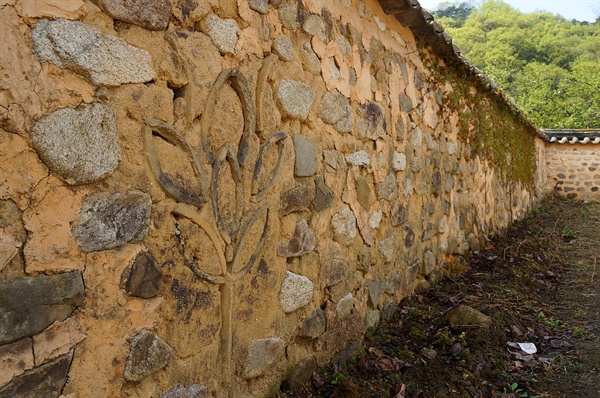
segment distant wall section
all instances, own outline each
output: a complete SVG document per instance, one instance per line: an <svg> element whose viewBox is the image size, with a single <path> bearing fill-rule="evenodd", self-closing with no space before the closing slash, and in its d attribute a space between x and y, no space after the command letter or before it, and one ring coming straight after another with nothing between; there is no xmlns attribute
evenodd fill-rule
<svg viewBox="0 0 600 398"><path fill-rule="evenodd" d="M547 192L554 191L561 195L571 199L600 201L600 144L589 144L551 143L546 145L546 165L548 177L546 187Z"/></svg>

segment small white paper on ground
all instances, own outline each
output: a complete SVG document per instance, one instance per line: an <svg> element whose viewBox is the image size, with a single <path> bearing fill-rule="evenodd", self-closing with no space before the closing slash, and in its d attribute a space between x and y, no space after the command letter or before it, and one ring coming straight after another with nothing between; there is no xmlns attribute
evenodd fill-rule
<svg viewBox="0 0 600 398"><path fill-rule="evenodd" d="M519 346L521 350L528 354L535 354L537 351L537 349L534 343L518 343Z"/></svg>

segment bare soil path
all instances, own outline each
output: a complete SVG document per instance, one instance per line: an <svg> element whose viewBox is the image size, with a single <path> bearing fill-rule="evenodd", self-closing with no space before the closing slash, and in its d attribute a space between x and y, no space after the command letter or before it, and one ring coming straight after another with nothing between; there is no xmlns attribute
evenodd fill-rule
<svg viewBox="0 0 600 398"><path fill-rule="evenodd" d="M504 235L493 239L485 249L475 255L465 264L455 264L447 269L447 278L434 288L402 303L393 317L367 333L363 347L352 360L344 364L333 364L318 371L303 392L277 392L276 397L414 398L461 397L495 397L600 398L600 232L600 204L579 202L553 198L543 202L527 219L512 226ZM452 321L453 310L461 305L475 310L483 316L464 325ZM524 349L535 347L535 353L525 351L517 343L530 343Z"/></svg>

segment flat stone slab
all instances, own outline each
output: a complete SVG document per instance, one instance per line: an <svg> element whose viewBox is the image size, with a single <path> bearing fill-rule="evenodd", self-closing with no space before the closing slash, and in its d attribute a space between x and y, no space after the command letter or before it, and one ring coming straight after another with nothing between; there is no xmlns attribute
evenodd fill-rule
<svg viewBox="0 0 600 398"><path fill-rule="evenodd" d="M51 62L62 68L67 69L82 75L98 86L118 86L125 83L141 83L148 82L156 78L156 74L153 68L150 54L146 51L127 44L123 39L113 36L101 34L97 29L89 27L78 21L71 21L60 19L52 21L45 19L37 20L36 26L32 31L35 54L40 62Z"/></svg>
<svg viewBox="0 0 600 398"><path fill-rule="evenodd" d="M32 336L42 331L56 321L61 321L67 318L77 306L81 305L85 296L83 278L79 271L46 276L42 275L29 278L20 278L4 284L0 284L0 313L2 317L0 324L0 344L10 343L24 337Z"/></svg>
<svg viewBox="0 0 600 398"><path fill-rule="evenodd" d="M56 398L60 396L66 382L68 373L73 357L73 350L67 354L56 359L56 360L33 369L15 378L8 384L0 389L0 398Z"/></svg>

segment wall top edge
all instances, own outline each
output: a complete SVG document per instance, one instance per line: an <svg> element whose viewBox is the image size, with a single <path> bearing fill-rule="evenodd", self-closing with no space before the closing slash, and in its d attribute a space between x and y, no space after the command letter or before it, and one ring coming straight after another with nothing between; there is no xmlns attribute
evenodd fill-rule
<svg viewBox="0 0 600 398"><path fill-rule="evenodd" d="M445 60L448 64L464 71L473 77L501 102L507 105L516 117L520 119L532 129L536 131L537 136L545 140L549 140L531 120L526 113L507 96L502 87L497 85L477 67L470 62L453 42L451 37L445 30L443 26L436 21L430 12L422 8L418 0L378 0L385 14L394 15L401 24L410 28L414 35L415 39L431 49L434 54Z"/></svg>

